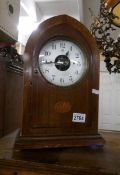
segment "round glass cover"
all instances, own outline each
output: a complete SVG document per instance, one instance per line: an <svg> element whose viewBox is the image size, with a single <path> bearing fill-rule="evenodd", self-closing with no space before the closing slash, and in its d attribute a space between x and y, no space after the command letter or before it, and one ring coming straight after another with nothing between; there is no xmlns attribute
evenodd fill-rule
<svg viewBox="0 0 120 175"><path fill-rule="evenodd" d="M69 86L75 84L80 81L86 71L87 65L87 61L86 56L84 53L83 49L81 48L75 43L69 40L63 39L53 39L55 40L50 40L44 45L40 51L39 58L39 68L42 75L48 82L53 84L57 86L64 86L62 87Z"/></svg>

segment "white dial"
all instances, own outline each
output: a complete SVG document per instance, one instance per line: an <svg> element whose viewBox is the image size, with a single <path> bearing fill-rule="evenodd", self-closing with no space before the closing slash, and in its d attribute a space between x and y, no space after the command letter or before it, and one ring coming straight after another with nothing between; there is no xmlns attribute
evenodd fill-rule
<svg viewBox="0 0 120 175"><path fill-rule="evenodd" d="M87 60L82 50L78 45L73 42L69 40L61 39L54 39L56 40L51 40L46 43L42 48L39 55L39 68L42 75L47 81L55 85L59 86L63 86L63 87L72 85L78 82L81 78L85 72L87 64Z"/></svg>

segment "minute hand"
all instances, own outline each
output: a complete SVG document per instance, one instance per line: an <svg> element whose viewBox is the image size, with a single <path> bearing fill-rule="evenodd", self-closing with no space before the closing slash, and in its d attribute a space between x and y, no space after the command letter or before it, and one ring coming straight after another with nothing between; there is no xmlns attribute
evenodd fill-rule
<svg viewBox="0 0 120 175"><path fill-rule="evenodd" d="M45 61L41 61L40 64L50 64L61 65L62 63L62 65L66 64L66 62L58 61L59 62L49 61L50 62ZM71 60L72 63L77 64L79 62L77 61Z"/></svg>

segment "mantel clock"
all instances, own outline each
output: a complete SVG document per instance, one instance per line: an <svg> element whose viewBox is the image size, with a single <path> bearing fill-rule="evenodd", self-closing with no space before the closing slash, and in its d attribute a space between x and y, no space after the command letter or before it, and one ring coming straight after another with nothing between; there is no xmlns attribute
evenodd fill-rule
<svg viewBox="0 0 120 175"><path fill-rule="evenodd" d="M15 144L16 148L25 149L33 149L57 147L74 147L96 145L103 145L104 141L102 137L98 133L98 100L99 78L99 53L95 41L90 33L85 26L73 18L66 15L60 15L49 19L40 24L37 30L32 33L27 43L24 55L24 83L23 106L23 118L21 131L20 135L17 139Z"/></svg>

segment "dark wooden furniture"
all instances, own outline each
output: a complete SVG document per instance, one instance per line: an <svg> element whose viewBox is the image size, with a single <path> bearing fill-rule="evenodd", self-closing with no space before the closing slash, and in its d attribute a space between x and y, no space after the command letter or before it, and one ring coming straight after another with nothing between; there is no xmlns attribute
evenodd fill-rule
<svg viewBox="0 0 120 175"><path fill-rule="evenodd" d="M26 155L24 151L17 151L13 153L13 151L11 148L11 144L13 138L10 134L10 137L0 140L0 175L55 175L90 175L120 175L120 133L108 132L104 132L100 134L102 134L106 141L106 143L103 149L89 148L66 148L50 149L46 149L36 150L36 154L32 155L32 152L28 150L28 154L27 152Z"/></svg>
<svg viewBox="0 0 120 175"><path fill-rule="evenodd" d="M3 129L4 123L3 125L4 115L4 111L5 97L5 82L6 72L6 68L5 59L2 57L0 57L0 137L3 136Z"/></svg>
<svg viewBox="0 0 120 175"><path fill-rule="evenodd" d="M76 20L71 17L65 15L61 15L47 20L40 25L37 30L30 37L27 43L24 55L24 82L23 105L23 118L21 131L20 136L16 139L16 143L15 147L18 149L29 149L51 147L62 147L83 146L94 144L103 145L104 141L98 133L98 96L97 91L99 88L99 53L97 48L96 43L92 36L85 26ZM87 61L88 68L86 71L84 76L79 82L72 86L62 87L56 86L52 84L45 80L39 70L38 62L39 56L40 51L42 47L48 40L57 38L66 38L78 44L79 47L81 47L85 54ZM85 122L72 122L73 113L82 113L86 115L86 119Z"/></svg>
<svg viewBox="0 0 120 175"><path fill-rule="evenodd" d="M1 46L0 49L0 136L3 136L15 130L16 129L21 127L22 115L22 106L23 88L23 65L17 57L15 59L14 56L16 56L9 53L10 49L10 45L6 45L9 43L3 43L4 47ZM6 49L7 47L7 51Z"/></svg>

